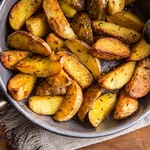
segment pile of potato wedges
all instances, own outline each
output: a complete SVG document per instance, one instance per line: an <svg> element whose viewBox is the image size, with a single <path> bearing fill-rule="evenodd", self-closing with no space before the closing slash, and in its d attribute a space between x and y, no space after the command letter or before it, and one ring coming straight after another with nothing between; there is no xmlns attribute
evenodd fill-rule
<svg viewBox="0 0 150 150"><path fill-rule="evenodd" d="M146 95L150 92L150 46L144 40L142 35L144 24L140 18L125 8L136 0L46 0L19 0L11 9L9 15L9 21L10 27L14 30L7 38L6 43L9 49L0 53L0 59L2 64L8 69L17 70L17 73L8 81L8 91L15 100L20 101L27 98L29 108L37 114L46 115L52 115L54 120L59 121L68 121L77 114L80 121L84 122L89 121L96 128L112 111L114 119L118 120L126 118L133 114L138 108L138 100ZM121 61L122 63L108 72L103 72L101 68L101 61ZM29 96L33 92L35 96Z"/></svg>

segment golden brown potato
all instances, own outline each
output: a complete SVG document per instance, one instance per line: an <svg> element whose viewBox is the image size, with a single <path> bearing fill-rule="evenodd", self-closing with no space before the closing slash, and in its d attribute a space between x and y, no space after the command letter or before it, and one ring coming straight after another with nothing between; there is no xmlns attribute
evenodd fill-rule
<svg viewBox="0 0 150 150"><path fill-rule="evenodd" d="M33 34L34 35L40 37L42 37L49 33L50 30L49 25L47 21L46 15L43 13L39 13L29 18L26 22L26 26L27 30Z"/></svg>
<svg viewBox="0 0 150 150"><path fill-rule="evenodd" d="M32 53L27 51L15 50L8 50L10 51L5 51L0 53L0 59L2 64L8 69L14 69L12 70L16 69L15 66L17 62L27 57L32 55Z"/></svg>
<svg viewBox="0 0 150 150"><path fill-rule="evenodd" d="M122 90L119 97L118 101L115 107L114 119L118 120L126 118L134 113L138 108L138 100L127 95L127 93L123 90Z"/></svg>
<svg viewBox="0 0 150 150"><path fill-rule="evenodd" d="M95 127L97 127L105 118L112 110L114 107L116 100L116 94L112 93L107 93L107 94L100 96L94 103L88 114L89 120L91 124Z"/></svg>
<svg viewBox="0 0 150 150"><path fill-rule="evenodd" d="M93 43L93 33L91 25L91 20L89 16L87 16L89 15L83 12L80 12L76 14L71 23L71 26L73 30L79 39L90 45L94 44Z"/></svg>
<svg viewBox="0 0 150 150"><path fill-rule="evenodd" d="M64 99L64 97L62 96L32 96L29 100L29 108L33 111L38 114L45 115L53 115L57 112L61 105Z"/></svg>
<svg viewBox="0 0 150 150"><path fill-rule="evenodd" d="M35 12L41 7L43 0L23 0L19 1L16 5L14 5L10 12L9 17L9 21L10 25L12 28L12 29L16 30L20 30L23 26L24 25L26 20Z"/></svg>
<svg viewBox="0 0 150 150"><path fill-rule="evenodd" d="M48 82L44 80L44 81L41 82L37 87L35 91L35 95L39 96L43 96L58 95L65 95L67 91L67 87L57 87L51 86Z"/></svg>
<svg viewBox="0 0 150 150"><path fill-rule="evenodd" d="M51 62L49 58L48 57L36 56L32 56L34 57L29 57L24 59L24 60L19 61L15 66L18 70L24 73L25 73L37 76L38 77L46 77L54 75L59 73L60 72L62 67L61 68L61 63L59 62Z"/></svg>
<svg viewBox="0 0 150 150"><path fill-rule="evenodd" d="M112 15L113 15L123 10L125 6L125 0L108 0L108 13Z"/></svg>
<svg viewBox="0 0 150 150"><path fill-rule="evenodd" d="M143 38L131 48L131 54L129 60L132 61L138 61L145 58L146 56L147 58L150 54L150 45L146 43L144 39Z"/></svg>
<svg viewBox="0 0 150 150"><path fill-rule="evenodd" d="M50 26L50 28L60 36L65 39L72 39L76 38L76 36L73 31L72 28L71 28L69 23L65 17L57 1L58 0L43 0L43 7L48 20L48 22Z"/></svg>
<svg viewBox="0 0 150 150"><path fill-rule="evenodd" d="M96 80L98 79L101 73L101 69L100 60L96 58L95 58L90 54L91 48L92 47L90 47L85 43L79 40L73 39L75 40L69 40L65 41L65 45L78 57L82 64L83 64L91 71L94 78Z"/></svg>
<svg viewBox="0 0 150 150"><path fill-rule="evenodd" d="M88 13L92 20L105 20L106 15L107 5L108 0L87 0L87 9Z"/></svg>
<svg viewBox="0 0 150 150"><path fill-rule="evenodd" d="M18 49L29 50L35 53L37 53L45 56L49 56L51 52L51 50L48 44L42 39L38 37L34 36L31 34L25 31L17 31L11 34L7 37L7 45L10 47Z"/></svg>
<svg viewBox="0 0 150 150"><path fill-rule="evenodd" d="M131 78L134 72L135 67L136 63L134 62L127 62L127 63L119 65L117 68L102 76L100 78L98 81L98 82L100 85L101 86L109 90L114 90L122 88Z"/></svg>
<svg viewBox="0 0 150 150"><path fill-rule="evenodd" d="M114 15L107 15L106 17L107 21L112 23L117 24L124 27L138 31L141 31L143 29L144 25L144 24L140 18L135 15L131 12L123 10L123 11L120 12Z"/></svg>
<svg viewBox="0 0 150 150"><path fill-rule="evenodd" d="M86 115L89 111L93 105L94 103L101 94L102 94L103 90L103 89L96 84L91 86L90 86L86 92L84 93L83 98L83 102L78 112L78 116L81 121L82 121L84 120Z"/></svg>
<svg viewBox="0 0 150 150"><path fill-rule="evenodd" d="M70 55L70 52L66 51L60 51L55 53L54 51L53 51L50 56L50 60L53 61L61 61L61 58L66 55Z"/></svg>
<svg viewBox="0 0 150 150"><path fill-rule="evenodd" d="M92 47L91 53L96 57L104 60L116 60L129 57L130 55L130 50L128 46L128 45L125 44L118 40L114 38L109 37L107 38L103 38L97 41Z"/></svg>
<svg viewBox="0 0 150 150"><path fill-rule="evenodd" d="M142 60L139 62L138 63L133 76L130 81L126 84L125 89L128 95L130 95L132 97L136 98L140 98L144 96L150 92L150 58Z"/></svg>
<svg viewBox="0 0 150 150"><path fill-rule="evenodd" d="M131 4L137 0L125 0L126 7L127 6Z"/></svg>
<svg viewBox="0 0 150 150"><path fill-rule="evenodd" d="M32 91L37 79L36 78L36 77L31 75L20 73L16 75L11 78L8 83L8 90L11 94L14 99L17 100L22 100L28 97Z"/></svg>
<svg viewBox="0 0 150 150"><path fill-rule="evenodd" d="M93 25L93 31L98 34L102 35L106 35L114 37L118 39L127 44L131 44L136 42L141 38L141 34L134 30L123 27L120 26L112 23L101 21L93 21L92 27Z"/></svg>
<svg viewBox="0 0 150 150"><path fill-rule="evenodd" d="M68 88L66 97L63 101L61 106L60 107L60 108L55 115L54 118L57 121L67 121L69 120L76 114L80 107L82 103L83 99L83 97L82 90L78 84L74 81Z"/></svg>

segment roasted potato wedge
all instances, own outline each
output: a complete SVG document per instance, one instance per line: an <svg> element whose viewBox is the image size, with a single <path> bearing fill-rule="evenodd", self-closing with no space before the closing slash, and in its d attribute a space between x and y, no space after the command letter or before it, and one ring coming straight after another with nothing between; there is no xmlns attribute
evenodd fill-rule
<svg viewBox="0 0 150 150"><path fill-rule="evenodd" d="M48 82L44 80L44 81L41 82L37 87L35 91L35 95L39 96L43 96L58 95L65 95L67 92L67 87L57 87L51 86Z"/></svg>
<svg viewBox="0 0 150 150"><path fill-rule="evenodd" d="M125 5L127 6L131 4L137 0L125 0Z"/></svg>
<svg viewBox="0 0 150 150"><path fill-rule="evenodd" d="M51 52L51 50L48 44L42 39L38 37L34 36L31 34L25 31L17 31L11 34L7 37L7 45L10 47L18 49L29 50L35 53L37 53L45 56L49 56Z"/></svg>
<svg viewBox="0 0 150 150"><path fill-rule="evenodd" d="M100 96L94 103L88 114L88 117L91 124L95 127L97 127L105 118L112 110L114 107L116 100L116 94L112 93L107 93L107 94Z"/></svg>
<svg viewBox="0 0 150 150"><path fill-rule="evenodd" d="M109 37L107 38L103 38L99 40L92 46L92 50L91 51L92 55L98 58L105 60L116 60L129 57L130 55L130 51L129 46L123 43L117 39Z"/></svg>
<svg viewBox="0 0 150 150"><path fill-rule="evenodd" d="M83 98L83 102L78 112L78 118L82 121L84 120L86 115L89 111L93 105L94 103L97 99L102 93L103 92L103 88L99 87L96 83L95 85L90 86L86 92L84 93Z"/></svg>
<svg viewBox="0 0 150 150"><path fill-rule="evenodd" d="M11 78L8 83L8 90L11 94L14 99L19 101L24 99L28 97L32 91L37 79L36 77L31 75L20 73L16 75Z"/></svg>
<svg viewBox="0 0 150 150"><path fill-rule="evenodd" d="M126 118L134 113L138 108L138 100L127 95L127 94L123 89L120 94L119 98L115 107L114 118L114 119L118 120Z"/></svg>
<svg viewBox="0 0 150 150"><path fill-rule="evenodd" d="M141 38L141 34L134 30L123 27L120 26L112 23L101 21L93 21L92 27L93 25L93 31L98 34L102 35L106 35L114 37L118 39L127 44L132 44L136 42Z"/></svg>
<svg viewBox="0 0 150 150"><path fill-rule="evenodd" d="M126 84L125 89L128 95L130 95L132 97L136 98L140 98L144 96L150 92L150 58L142 60L139 62L138 63L133 76L130 81Z"/></svg>
<svg viewBox="0 0 150 150"><path fill-rule="evenodd" d="M18 70L24 73L25 73L37 76L38 77L46 77L54 75L59 73L60 72L62 67L61 68L61 63L59 62L51 62L49 58L47 57L38 56L34 56L32 57L28 57L18 62L15 66Z"/></svg>
<svg viewBox="0 0 150 150"><path fill-rule="evenodd" d="M53 61L61 61L61 58L66 55L70 55L70 52L66 51L60 51L55 53L54 51L53 51L50 56L50 60Z"/></svg>
<svg viewBox="0 0 150 150"><path fill-rule="evenodd" d="M95 43L100 39L108 37L108 36L103 35L99 35L95 34L93 38L94 38L94 43Z"/></svg>
<svg viewBox="0 0 150 150"><path fill-rule="evenodd" d="M108 0L108 13L112 15L113 15L123 10L125 6L125 0Z"/></svg>
<svg viewBox="0 0 150 150"><path fill-rule="evenodd" d="M89 15L83 12L80 12L76 14L71 23L71 26L73 30L79 39L90 45L94 44L93 43L93 33L91 25L91 20L89 16L87 16Z"/></svg>
<svg viewBox="0 0 150 150"><path fill-rule="evenodd" d="M87 0L87 9L88 13L92 20L105 20L106 15L107 5L108 0Z"/></svg>
<svg viewBox="0 0 150 150"><path fill-rule="evenodd" d="M15 66L17 62L27 57L32 55L32 53L28 51L14 50L10 50L8 51L0 52L0 59L2 63L7 69L11 69L15 70L16 69Z"/></svg>
<svg viewBox="0 0 150 150"><path fill-rule="evenodd" d="M9 16L9 21L10 25L12 28L12 29L16 30L20 30L23 26L24 25L26 20L35 12L39 9L42 5L43 0L22 0L20 1L15 5L14 6L11 10Z"/></svg>
<svg viewBox="0 0 150 150"><path fill-rule="evenodd" d="M63 101L61 106L60 107L60 108L55 115L54 118L57 121L67 121L69 120L76 114L80 107L82 103L83 99L83 97L82 90L78 84L74 81L68 88L66 97Z"/></svg>
<svg viewBox="0 0 150 150"><path fill-rule="evenodd" d="M32 96L29 100L29 108L33 111L38 114L45 115L53 115L57 112L61 105L64 99L64 97L62 96Z"/></svg>
<svg viewBox="0 0 150 150"><path fill-rule="evenodd" d="M120 89L130 80L134 72L136 63L134 62L127 62L127 63L119 65L117 68L102 76L100 78L98 81L98 82L100 85L101 86L109 90L113 90Z"/></svg>
<svg viewBox="0 0 150 150"><path fill-rule="evenodd" d="M150 54L150 45L146 43L144 39L143 38L131 48L131 54L129 60L132 61L138 61L144 59L144 58L149 56Z"/></svg>
<svg viewBox="0 0 150 150"><path fill-rule="evenodd" d="M26 22L26 26L27 30L33 34L35 36L42 37L49 33L50 30L48 22L45 14L43 13L39 13L29 18Z"/></svg>
<svg viewBox="0 0 150 150"><path fill-rule="evenodd" d="M43 0L43 7L48 20L48 22L50 26L50 28L60 36L65 39L72 39L76 38L76 36L73 31L71 27L70 26L69 22L68 22L59 6L58 2L56 1L58 0Z"/></svg>
<svg viewBox="0 0 150 150"><path fill-rule="evenodd" d="M117 24L124 27L138 31L141 31L143 29L144 25L144 24L140 18L135 15L131 12L123 10L123 11L120 12L114 15L107 15L106 17L107 21L112 23Z"/></svg>
<svg viewBox="0 0 150 150"><path fill-rule="evenodd" d="M91 71L94 78L96 80L98 79L101 73L101 69L100 60L96 58L95 58L90 54L91 48L92 47L90 47L85 43L79 40L73 39L75 40L69 40L65 41L65 45L78 57L81 62L82 63Z"/></svg>

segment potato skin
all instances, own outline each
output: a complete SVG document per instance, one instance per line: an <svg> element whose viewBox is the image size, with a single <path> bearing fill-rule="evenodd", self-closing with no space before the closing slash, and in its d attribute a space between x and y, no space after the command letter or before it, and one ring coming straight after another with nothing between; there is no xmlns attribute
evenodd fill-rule
<svg viewBox="0 0 150 150"><path fill-rule="evenodd" d="M8 51L0 52L0 59L3 65L8 69L16 70L15 66L17 62L27 57L32 55L32 53L28 51L14 50L10 50Z"/></svg>
<svg viewBox="0 0 150 150"><path fill-rule="evenodd" d="M140 98L144 96L150 92L150 58L146 59L139 61L136 68L133 76L127 84L126 83L125 90L129 96L130 95L132 97L136 98Z"/></svg>
<svg viewBox="0 0 150 150"><path fill-rule="evenodd" d="M129 57L130 55L130 50L128 46L117 39L108 37L109 38L103 38L98 40L92 47L92 48L91 52L93 56L99 58L99 59L108 60L116 60Z"/></svg>
<svg viewBox="0 0 150 150"><path fill-rule="evenodd" d="M17 74L10 79L8 83L8 90L11 94L14 99L19 101L22 100L23 100L29 96L32 91L37 79L36 77L31 75L20 73L18 74Z"/></svg>
<svg viewBox="0 0 150 150"><path fill-rule="evenodd" d="M45 56L49 56L51 52L51 50L48 44L42 39L38 37L34 36L31 34L25 31L18 31L14 32L7 37L7 45L10 47L18 49L27 50L31 51L32 52L40 54Z"/></svg>
<svg viewBox="0 0 150 150"><path fill-rule="evenodd" d="M127 95L127 94L123 89L120 93L120 94L119 98L115 107L114 118L114 119L118 120L126 118L132 115L138 108L138 100Z"/></svg>

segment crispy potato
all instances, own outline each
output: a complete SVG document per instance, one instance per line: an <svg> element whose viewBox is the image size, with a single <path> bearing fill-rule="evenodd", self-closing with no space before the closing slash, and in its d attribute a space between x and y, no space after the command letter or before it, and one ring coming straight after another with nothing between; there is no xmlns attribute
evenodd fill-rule
<svg viewBox="0 0 150 150"><path fill-rule="evenodd" d="M67 121L69 120L76 114L80 107L82 103L83 99L83 97L82 90L78 84L74 81L68 88L67 94L66 97L63 101L61 106L60 107L60 108L55 115L54 118L57 121Z"/></svg>
<svg viewBox="0 0 150 150"><path fill-rule="evenodd" d="M146 56L147 58L150 54L150 45L146 43L144 39L143 38L131 48L131 54L129 60L132 61L138 61L145 58Z"/></svg>
<svg viewBox="0 0 150 150"><path fill-rule="evenodd" d="M123 90L122 90L119 97L118 101L115 107L114 119L118 120L126 118L134 113L138 108L138 100L127 95L127 93Z"/></svg>
<svg viewBox="0 0 150 150"><path fill-rule="evenodd" d="M7 69L11 69L15 70L16 69L15 66L17 62L27 57L32 55L32 53L27 51L15 50L8 50L10 51L5 51L0 53L0 59L2 63Z"/></svg>
<svg viewBox="0 0 150 150"><path fill-rule="evenodd" d="M76 38L76 36L73 31L71 27L70 26L69 22L68 22L59 6L58 2L56 1L58 0L43 0L43 7L49 23L51 29L55 32L60 36L65 39L72 39Z"/></svg>
<svg viewBox="0 0 150 150"><path fill-rule="evenodd" d="M68 5L62 0L58 0L58 2L60 6L61 9L65 15L66 16L69 18L73 18L74 16L77 12L77 10L73 8Z"/></svg>
<svg viewBox="0 0 150 150"><path fill-rule="evenodd" d="M35 91L35 95L39 96L43 96L58 95L65 95L67 92L67 87L57 87L51 86L48 82L44 80L44 81L41 82L37 87Z"/></svg>
<svg viewBox="0 0 150 150"><path fill-rule="evenodd" d="M93 31L98 34L102 35L106 35L114 37L118 39L127 44L131 44L136 42L141 38L141 34L134 30L123 27L120 26L112 23L101 21L93 21Z"/></svg>
<svg viewBox="0 0 150 150"><path fill-rule="evenodd" d="M98 81L98 82L100 85L101 86L109 90L114 90L122 88L131 78L134 72L135 67L136 63L134 62L127 62L127 63L119 65L117 68L102 76L100 78Z"/></svg>
<svg viewBox="0 0 150 150"><path fill-rule="evenodd" d="M113 15L123 10L125 6L125 0L108 0L108 13L112 15Z"/></svg>
<svg viewBox="0 0 150 150"><path fill-rule="evenodd" d="M138 64L136 68L133 76L130 81L126 84L125 89L128 95L130 95L132 97L136 98L140 98L144 96L150 92L150 58L142 60L141 60Z"/></svg>
<svg viewBox="0 0 150 150"><path fill-rule="evenodd" d="M62 96L32 96L29 100L29 108L33 111L38 114L45 115L53 115L57 112L61 105L64 99L64 97Z"/></svg>
<svg viewBox="0 0 150 150"><path fill-rule="evenodd" d="M103 38L97 41L92 47L91 53L96 57L104 60L116 60L129 57L130 55L130 50L128 46L128 45L125 44L118 40L114 38L109 37L107 38Z"/></svg>
<svg viewBox="0 0 150 150"><path fill-rule="evenodd" d="M57 36L55 33L51 33L47 36L46 41L52 50L56 52L59 51L66 51L64 50L68 51L68 48L65 46L64 41L61 37Z"/></svg>
<svg viewBox="0 0 150 150"><path fill-rule="evenodd" d="M131 12L123 10L123 11L120 12L114 15L107 15L106 17L107 21L112 23L117 24L124 27L138 31L141 31L143 29L144 25L144 24L140 18L135 15Z"/></svg>
<svg viewBox="0 0 150 150"><path fill-rule="evenodd" d="M50 30L49 25L47 21L46 15L43 13L39 13L29 18L26 22L26 26L27 30L33 34L34 35L40 37L42 37L49 33Z"/></svg>
<svg viewBox="0 0 150 150"><path fill-rule="evenodd" d="M127 6L131 4L137 0L125 0L125 5Z"/></svg>
<svg viewBox="0 0 150 150"><path fill-rule="evenodd" d="M48 57L36 56L32 56L34 57L29 57L24 59L24 60L19 61L15 66L18 70L24 73L25 73L37 76L38 77L45 77L52 76L58 74L61 70L62 66L61 68L61 63L59 62L51 62L49 58Z"/></svg>
<svg viewBox="0 0 150 150"><path fill-rule="evenodd" d="M63 65L64 70L80 85L83 89L88 87L92 84L93 80L92 74L89 71L85 66L80 63L76 57L72 54L66 54L68 55L64 55L61 59L61 61Z"/></svg>
<svg viewBox="0 0 150 150"><path fill-rule="evenodd" d="M31 75L20 73L16 75L11 78L8 83L8 90L11 94L14 99L19 101L24 99L28 97L32 91L37 79L36 77Z"/></svg>
<svg viewBox="0 0 150 150"><path fill-rule="evenodd" d="M87 16L89 15L83 12L80 12L76 14L71 23L71 26L78 38L88 44L91 45L93 44L93 33L91 25L91 20L89 16Z"/></svg>
<svg viewBox="0 0 150 150"><path fill-rule="evenodd" d="M16 30L20 30L23 26L24 25L26 20L35 12L41 7L43 0L22 0L20 1L15 5L14 6L11 10L9 14L9 21L10 25L12 28L12 29Z"/></svg>
<svg viewBox="0 0 150 150"><path fill-rule="evenodd" d="M97 127L105 118L112 110L114 107L116 100L116 94L112 93L107 93L107 94L100 96L94 103L88 114L88 117L91 124L95 127Z"/></svg>
<svg viewBox="0 0 150 150"><path fill-rule="evenodd" d="M59 74L52 76L50 76L47 78L46 79L49 84L54 87L66 87L70 85L71 85L72 81L73 81L68 75L68 74L63 71L63 68L59 73Z"/></svg>
<svg viewBox="0 0 150 150"><path fill-rule="evenodd" d="M90 87L88 89L83 96L83 102L78 112L78 118L82 121L84 120L86 115L89 111L93 105L94 103L101 94L102 94L103 90L104 89L100 88L96 83L95 85L93 85Z"/></svg>
<svg viewBox="0 0 150 150"><path fill-rule="evenodd" d="M51 50L48 44L42 39L38 37L34 36L31 34L25 31L17 31L11 34L7 37L7 45L10 47L18 49L29 50L35 53L37 53L45 56L49 56L51 52Z"/></svg>
<svg viewBox="0 0 150 150"><path fill-rule="evenodd" d="M107 4L108 0L87 0L87 9L88 13L92 20L105 20L106 14Z"/></svg>
<svg viewBox="0 0 150 150"><path fill-rule="evenodd" d="M70 52L66 51L60 51L55 53L54 51L53 51L50 56L50 60L53 61L61 61L61 58L66 55L70 55Z"/></svg>

